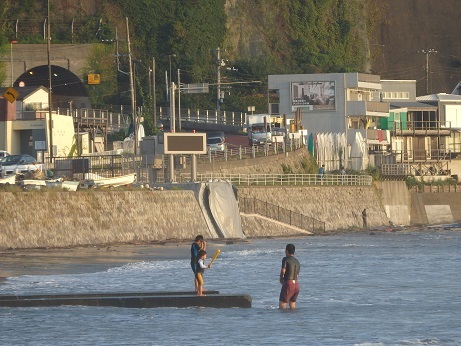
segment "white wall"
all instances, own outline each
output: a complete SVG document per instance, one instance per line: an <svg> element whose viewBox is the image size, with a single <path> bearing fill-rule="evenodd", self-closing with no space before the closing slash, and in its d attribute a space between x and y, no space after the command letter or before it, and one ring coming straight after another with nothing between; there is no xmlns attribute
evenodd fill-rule
<svg viewBox="0 0 461 346"><path fill-rule="evenodd" d="M454 129L460 129L461 127L461 105L445 105L445 118L447 122L451 122L451 128Z"/></svg>

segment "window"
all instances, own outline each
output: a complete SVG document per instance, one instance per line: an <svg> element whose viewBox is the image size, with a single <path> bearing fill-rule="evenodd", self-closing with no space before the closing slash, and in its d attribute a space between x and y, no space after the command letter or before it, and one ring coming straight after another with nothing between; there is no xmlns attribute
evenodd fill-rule
<svg viewBox="0 0 461 346"><path fill-rule="evenodd" d="M409 99L409 92L382 92L383 100L388 99L399 99L403 100L405 99Z"/></svg>

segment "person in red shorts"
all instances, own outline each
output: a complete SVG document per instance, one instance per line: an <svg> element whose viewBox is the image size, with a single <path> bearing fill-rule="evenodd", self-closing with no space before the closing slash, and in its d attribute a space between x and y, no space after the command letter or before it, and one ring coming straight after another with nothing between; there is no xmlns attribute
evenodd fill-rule
<svg viewBox="0 0 461 346"><path fill-rule="evenodd" d="M298 279L300 268L300 262L294 257L295 249L294 244L287 244L285 251L285 256L282 260L282 266L280 274L280 282L282 286L279 299L279 309L286 309L287 302L289 304L289 309L294 310L296 305L296 301L299 293L299 286Z"/></svg>

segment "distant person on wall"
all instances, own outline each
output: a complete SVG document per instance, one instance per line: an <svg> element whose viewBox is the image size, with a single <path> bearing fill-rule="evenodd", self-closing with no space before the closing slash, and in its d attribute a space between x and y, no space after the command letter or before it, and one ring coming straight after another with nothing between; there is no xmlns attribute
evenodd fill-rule
<svg viewBox="0 0 461 346"><path fill-rule="evenodd" d="M367 213L366 208L362 211L363 227L366 228L367 226Z"/></svg>
<svg viewBox="0 0 461 346"><path fill-rule="evenodd" d="M203 287L204 283L203 274L205 270L211 268L211 262L209 265L205 265L204 260L205 262L207 253L205 250L200 250L198 253L198 257L196 265L196 275L195 273L196 280L198 284L197 289L197 296L203 296Z"/></svg>
<svg viewBox="0 0 461 346"><path fill-rule="evenodd" d="M285 309L288 302L290 310L294 310L299 292L299 287L298 278L300 270L300 262L294 257L295 249L294 244L287 244L285 251L285 256L282 260L282 266L280 274L280 282L282 286L279 298L279 309Z"/></svg>
<svg viewBox="0 0 461 346"><path fill-rule="evenodd" d="M199 251L207 249L206 248L206 241L205 243L204 238L202 235L198 235L195 239L194 243L192 243L191 248L191 267L194 274L194 280L195 290L197 293L198 289L198 283L196 277L196 270L198 258Z"/></svg>
<svg viewBox="0 0 461 346"><path fill-rule="evenodd" d="M319 168L318 173L319 177L322 181L323 180L325 173L325 165L323 165Z"/></svg>

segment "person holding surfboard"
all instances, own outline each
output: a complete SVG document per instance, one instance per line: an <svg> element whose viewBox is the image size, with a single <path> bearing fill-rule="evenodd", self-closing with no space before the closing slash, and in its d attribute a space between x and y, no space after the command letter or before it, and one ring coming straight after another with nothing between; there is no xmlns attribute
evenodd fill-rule
<svg viewBox="0 0 461 346"><path fill-rule="evenodd" d="M295 244L287 244L285 251L285 256L282 260L282 266L280 274L280 282L282 285L282 287L279 298L279 309L285 309L288 302L290 310L294 310L299 292L299 286L298 279L300 268L300 262L294 257L295 249Z"/></svg>
<svg viewBox="0 0 461 346"><path fill-rule="evenodd" d="M196 267L196 275L195 273L196 280L198 284L197 289L197 296L203 296L203 287L204 283L203 274L205 270L211 268L212 263L205 265L205 263L207 252L204 250L200 250L198 253L198 257Z"/></svg>
<svg viewBox="0 0 461 346"><path fill-rule="evenodd" d="M206 250L206 242L204 241L204 237L201 235L197 235L194 242L191 246L191 267L194 274L194 280L195 290L197 293L198 289L198 283L196 277L196 269L198 258L198 254L200 250Z"/></svg>

